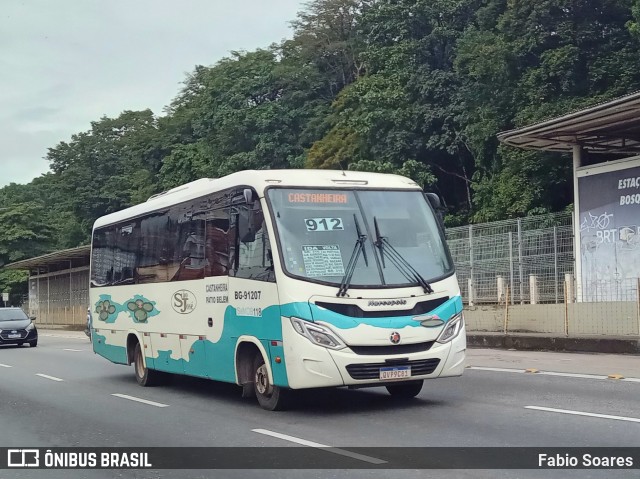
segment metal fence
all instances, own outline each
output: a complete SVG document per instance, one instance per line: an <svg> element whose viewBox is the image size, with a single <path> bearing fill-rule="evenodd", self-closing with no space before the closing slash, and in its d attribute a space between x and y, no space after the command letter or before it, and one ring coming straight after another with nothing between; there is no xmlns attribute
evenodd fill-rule
<svg viewBox="0 0 640 479"><path fill-rule="evenodd" d="M564 303L566 285L565 274L574 274L574 239L571 213L566 212L450 228L446 232L447 241L455 264L463 297L466 303L502 303L508 300L511 304L530 303Z"/></svg>

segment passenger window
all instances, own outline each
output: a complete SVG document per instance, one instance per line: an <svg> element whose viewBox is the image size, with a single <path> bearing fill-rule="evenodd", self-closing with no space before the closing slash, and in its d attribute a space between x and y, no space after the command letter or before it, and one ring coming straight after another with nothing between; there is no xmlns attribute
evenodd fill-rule
<svg viewBox="0 0 640 479"><path fill-rule="evenodd" d="M173 274L170 266L173 253L171 243L175 243L175 241L170 241L170 236L172 231L171 224L168 212L159 212L146 217L141 220L141 251L140 260L136 269L136 277L138 283L152 283L168 281Z"/></svg>
<svg viewBox="0 0 640 479"><path fill-rule="evenodd" d="M206 230L206 246L205 250L207 263L206 276L223 276L229 274L230 257L229 246L229 232L230 228L229 207L212 211L207 215Z"/></svg>
<svg viewBox="0 0 640 479"><path fill-rule="evenodd" d="M138 222L133 222L126 224L116 226L115 240L116 246L113 261L113 280L112 284L116 285L125 284L131 284L135 282L134 272L138 263L137 257L139 249L140 230Z"/></svg>
<svg viewBox="0 0 640 479"><path fill-rule="evenodd" d="M113 261L115 246L115 231L113 227L98 229L94 232L91 263L91 286L95 287L100 286L107 286L112 284L113 278Z"/></svg>
<svg viewBox="0 0 640 479"><path fill-rule="evenodd" d="M175 248L176 254L174 261L177 269L171 280L178 281L200 279L204 278L205 268L206 264L205 257L205 221L192 218L190 213L189 216L178 216L177 227L177 243Z"/></svg>
<svg viewBox="0 0 640 479"><path fill-rule="evenodd" d="M103 286L123 284L168 282L201 279L207 276L228 275L233 262L235 247L231 245L236 240L231 231L231 215L229 206L233 191L229 190L172 206L136 219L131 219L114 226L97 229L93 236L91 286Z"/></svg>

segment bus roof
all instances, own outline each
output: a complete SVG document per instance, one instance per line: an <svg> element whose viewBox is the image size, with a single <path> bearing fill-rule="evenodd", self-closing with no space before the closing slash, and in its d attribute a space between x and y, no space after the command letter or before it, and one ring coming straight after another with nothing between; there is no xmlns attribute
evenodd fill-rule
<svg viewBox="0 0 640 479"><path fill-rule="evenodd" d="M291 187L325 188L329 187L338 188L403 189L414 190L420 187L411 179L398 175L352 171L296 169L294 170L247 170L234 173L217 179L203 178L177 187L162 193L153 196L145 202L117 212L99 218L94 224L94 228L115 223L132 218L176 204L229 188L245 186L254 188L260 197L264 196L265 188L270 186Z"/></svg>

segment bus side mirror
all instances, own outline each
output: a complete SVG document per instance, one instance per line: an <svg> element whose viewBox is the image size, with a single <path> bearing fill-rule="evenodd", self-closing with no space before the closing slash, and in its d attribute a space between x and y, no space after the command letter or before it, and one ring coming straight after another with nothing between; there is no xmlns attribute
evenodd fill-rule
<svg viewBox="0 0 640 479"><path fill-rule="evenodd" d="M254 201L255 201L253 193L253 189L247 188L243 190L244 200L245 198L245 203L249 205L253 205Z"/></svg>
<svg viewBox="0 0 640 479"><path fill-rule="evenodd" d="M441 199L436 193L429 192L423 194L435 212L439 223L442 229L444 230L444 213L447 208L443 206L443 202Z"/></svg>
<svg viewBox="0 0 640 479"><path fill-rule="evenodd" d="M433 209L437 211L441 209L442 209L442 203L439 196L435 193L429 192L428 193L424 193L425 196L433 208Z"/></svg>

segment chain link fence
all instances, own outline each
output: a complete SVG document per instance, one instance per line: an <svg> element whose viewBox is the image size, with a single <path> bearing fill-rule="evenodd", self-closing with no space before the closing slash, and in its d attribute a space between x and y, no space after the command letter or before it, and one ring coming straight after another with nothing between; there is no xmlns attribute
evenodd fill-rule
<svg viewBox="0 0 640 479"><path fill-rule="evenodd" d="M464 301L468 303L503 303L508 300L511 304L564 303L566 290L565 275L574 275L574 243L572 214L568 212L558 213L446 229L447 240L455 265ZM574 290L567 293L573 296Z"/></svg>

